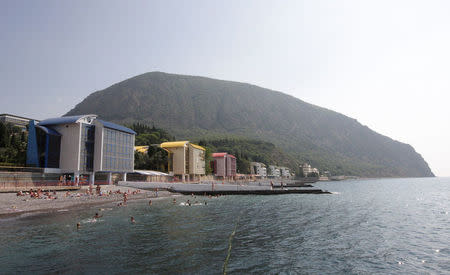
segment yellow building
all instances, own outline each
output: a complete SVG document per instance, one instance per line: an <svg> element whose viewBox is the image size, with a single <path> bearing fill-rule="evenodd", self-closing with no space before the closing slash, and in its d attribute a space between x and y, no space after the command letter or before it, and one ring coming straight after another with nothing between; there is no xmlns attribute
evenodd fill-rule
<svg viewBox="0 0 450 275"><path fill-rule="evenodd" d="M168 167L169 173L172 173L174 175L181 176L182 180L184 181L188 175L189 179L195 179L195 176L204 175L205 173L205 150L203 147L193 144L188 141L176 141L174 142L167 142L160 144L161 148L165 149L169 154L168 158L169 160Z"/></svg>
<svg viewBox="0 0 450 275"><path fill-rule="evenodd" d="M144 154L148 152L149 146L134 146L134 150L140 153L144 153Z"/></svg>

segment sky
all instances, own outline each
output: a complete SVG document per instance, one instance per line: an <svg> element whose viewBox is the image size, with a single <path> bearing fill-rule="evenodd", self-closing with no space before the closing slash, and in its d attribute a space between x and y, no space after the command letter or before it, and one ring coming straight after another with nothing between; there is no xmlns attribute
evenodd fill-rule
<svg viewBox="0 0 450 275"><path fill-rule="evenodd" d="M425 159L437 176L450 176L450 36L450 1L287 1L243 1L239 0L213 1L111 1L47 1L1 0L0 5L0 113L9 113L39 119L63 115L91 93L142 73L153 71L202 76L249 83L289 94L307 102L339 112L353 118L377 132L413 146Z"/></svg>

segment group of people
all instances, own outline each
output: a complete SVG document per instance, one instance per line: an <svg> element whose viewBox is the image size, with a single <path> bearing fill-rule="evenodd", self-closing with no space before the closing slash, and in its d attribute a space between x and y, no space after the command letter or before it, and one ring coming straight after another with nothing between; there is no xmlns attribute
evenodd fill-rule
<svg viewBox="0 0 450 275"><path fill-rule="evenodd" d="M123 194L123 202L118 203L117 206L126 206L127 204L128 199L128 195L133 195L140 194L142 190L138 189L131 192L128 188L128 191L126 192L122 192L119 190L118 190L114 193L119 194Z"/></svg>
<svg viewBox="0 0 450 275"><path fill-rule="evenodd" d="M56 195L56 191L53 191L53 193L46 191L45 192L39 188L35 191L32 189L31 189L27 192L18 191L16 194L16 196L25 196L29 195L31 197L29 198L46 199L57 199Z"/></svg>
<svg viewBox="0 0 450 275"><path fill-rule="evenodd" d="M127 192L122 192L118 190L113 193L118 194L123 194L123 202L121 202L116 206L125 206L127 205L128 197L129 194L137 194L141 192L139 189L132 192L131 193L129 189ZM190 202L192 201L188 199L185 203L180 203L187 206L198 205L207 205L207 200L202 203L197 200L194 201L196 202ZM97 211L93 217L94 220L99 219L104 216L99 214ZM136 222L135 218L132 215L130 218L130 223L135 224ZM175 206L177 202L176 198L173 198L172 202ZM80 229L81 225L79 222L76 225L77 229ZM207 197L211 198L215 197L219 197L219 195L212 196L210 195ZM150 207L152 204L152 200L151 201L150 199L148 203ZM192 196L195 200L196 199L196 195L195 197L193 193Z"/></svg>

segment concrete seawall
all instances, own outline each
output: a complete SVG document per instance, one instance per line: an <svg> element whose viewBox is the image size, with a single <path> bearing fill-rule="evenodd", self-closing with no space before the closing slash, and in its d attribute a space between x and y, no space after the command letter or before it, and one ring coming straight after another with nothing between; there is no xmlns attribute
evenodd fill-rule
<svg viewBox="0 0 450 275"><path fill-rule="evenodd" d="M292 194L292 193L299 194L329 194L329 192L320 189L302 188L276 188L272 189L270 185L243 185L235 184L189 183L176 183L154 182L128 182L120 181L118 185L144 189L153 190L157 188L163 190L184 194L209 195L215 195L219 194L228 195L250 195L248 194L263 195Z"/></svg>

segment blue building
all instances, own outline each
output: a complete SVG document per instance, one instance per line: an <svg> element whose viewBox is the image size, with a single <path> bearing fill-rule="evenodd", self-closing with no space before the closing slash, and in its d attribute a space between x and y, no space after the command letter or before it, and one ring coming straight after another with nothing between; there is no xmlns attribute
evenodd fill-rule
<svg viewBox="0 0 450 275"><path fill-rule="evenodd" d="M27 156L27 165L37 167L52 169L61 173L72 173L76 179L82 174L90 174L92 183L96 172L119 173L124 173L133 172L134 168L134 154L135 132L132 130L123 126L97 119L97 115L81 115L46 119L37 123L34 121L30 121L29 126L29 130Z"/></svg>

